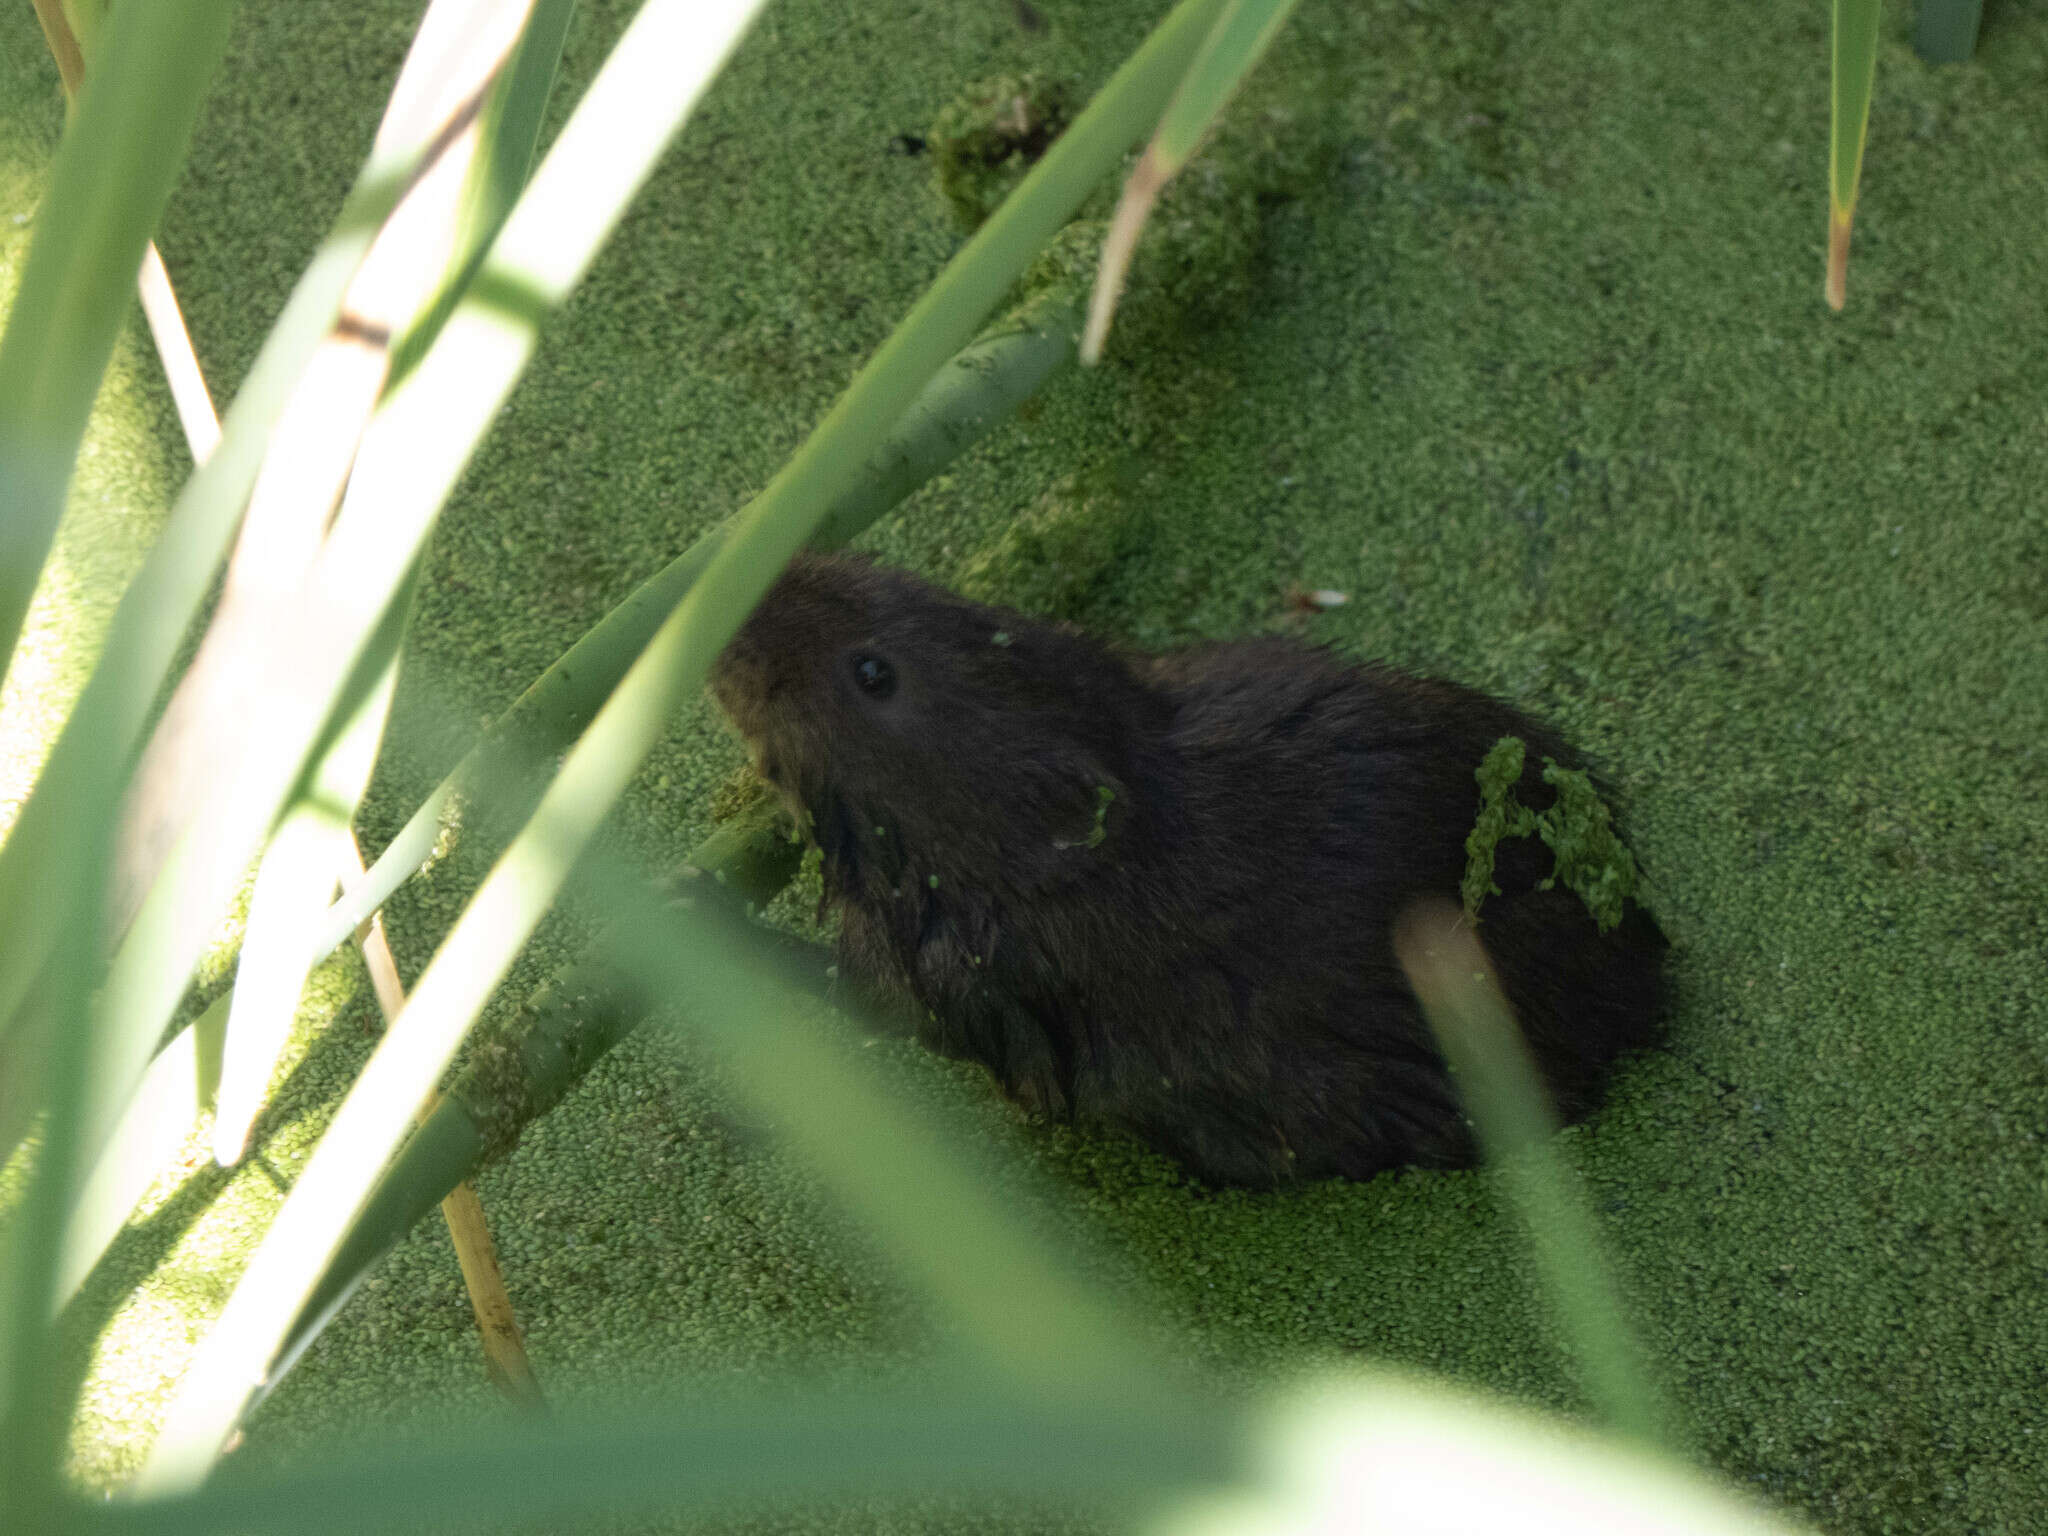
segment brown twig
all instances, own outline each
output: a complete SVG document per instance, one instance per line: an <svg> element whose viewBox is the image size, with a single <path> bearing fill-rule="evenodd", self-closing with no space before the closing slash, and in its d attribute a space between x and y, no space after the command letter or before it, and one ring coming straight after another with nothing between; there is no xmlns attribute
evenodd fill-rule
<svg viewBox="0 0 2048 1536"><path fill-rule="evenodd" d="M58 68L68 107L73 103L82 84L85 66L81 48L62 8L62 0L33 0L34 7L50 50Z"/></svg>
<svg viewBox="0 0 2048 1536"><path fill-rule="evenodd" d="M443 1199L441 1206L478 1325L491 1381L506 1397L531 1414L545 1413L546 1403L528 1357L474 1180L466 1178ZM404 1008L405 994L385 935L381 912L372 915L356 931L375 994L388 1028ZM344 880L347 884L361 879L365 870L352 832L346 843ZM423 1120L438 1104L439 1094L431 1091L417 1114Z"/></svg>

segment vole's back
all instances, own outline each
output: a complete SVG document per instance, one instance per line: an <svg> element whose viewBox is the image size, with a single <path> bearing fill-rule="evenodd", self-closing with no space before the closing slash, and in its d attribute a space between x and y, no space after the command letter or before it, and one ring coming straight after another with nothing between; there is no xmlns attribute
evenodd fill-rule
<svg viewBox="0 0 2048 1536"><path fill-rule="evenodd" d="M1147 1101L1147 1130L1234 1183L1369 1172L1395 1163L1463 1163L1473 1153L1465 1122L1426 1025L1391 950L1392 920L1417 894L1456 895L1479 798L1473 771L1501 735L1519 735L1529 747L1520 798L1543 805L1542 757L1572 760L1560 739L1507 706L1470 690L1274 640L1236 643L1159 659L1151 676L1177 703L1171 735L1186 842L1175 852L1178 924L1191 943L1154 981L1177 992L1228 993L1228 1008L1190 1004L1160 1054L1187 1053L1190 1078L1235 1059L1252 1079L1239 1103L1256 1105L1265 1130L1218 1139L1213 1116L1170 1089L1125 1092ZM1503 894L1486 903L1482 933L1562 1110L1573 1116L1591 1107L1613 1058L1652 1039L1661 1007L1662 934L1639 908L1603 936L1575 894L1534 889L1550 869L1549 853L1531 839L1503 844L1495 876Z"/></svg>

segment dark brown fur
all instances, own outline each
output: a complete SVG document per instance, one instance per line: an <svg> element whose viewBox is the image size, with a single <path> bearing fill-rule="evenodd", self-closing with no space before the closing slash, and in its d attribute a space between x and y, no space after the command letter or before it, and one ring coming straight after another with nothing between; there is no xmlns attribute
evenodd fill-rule
<svg viewBox="0 0 2048 1536"><path fill-rule="evenodd" d="M1416 894L1456 896L1479 795L1473 772L1500 735L1519 734L1530 747L1520 798L1543 807L1542 757L1578 763L1554 732L1475 691L1275 638L1226 643L1159 657L1123 657L1081 633L961 599L905 573L859 560L804 555L784 575L720 660L713 688L767 776L806 816L823 854L826 897L842 911L841 969L869 989L910 1000L932 1049L981 1062L1027 1108L1123 1124L1214 1183L1261 1186L1337 1173L1359 1179L1396 1163L1464 1164L1474 1151L1455 1090L1391 950L1391 923ZM1562 1112L1572 1118L1593 1106L1614 1057L1652 1041L1661 1007L1664 936L1639 907L1603 936L1575 894L1535 889L1552 860L1535 838L1504 842L1480 931ZM855 678L863 656L893 669L894 691L878 699Z"/></svg>

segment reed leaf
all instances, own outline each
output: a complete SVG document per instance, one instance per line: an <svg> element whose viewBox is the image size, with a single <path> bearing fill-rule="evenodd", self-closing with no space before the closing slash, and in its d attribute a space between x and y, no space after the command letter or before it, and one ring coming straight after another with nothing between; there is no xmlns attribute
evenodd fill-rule
<svg viewBox="0 0 2048 1536"><path fill-rule="evenodd" d="M332 944L318 939L340 869L355 862L351 824L374 761L395 674L395 655L384 679L313 774L313 789L290 808L272 836L257 877L228 1028L228 1049L214 1131L214 1155L224 1166L237 1160L289 1028L307 973ZM530 170L574 0L537 0L479 116L475 143L459 190L432 212L452 248L438 290L413 303L405 340L392 347L389 360L393 377L433 338L499 232ZM445 119L460 103L449 96L467 87L459 76L421 105ZM354 455L354 423L323 412L321 427L346 433L345 454ZM317 515L330 497L322 496L293 511ZM392 98L392 118L405 106L403 88ZM450 27L468 27L469 17L454 17Z"/></svg>
<svg viewBox="0 0 2048 1536"><path fill-rule="evenodd" d="M491 822L512 824L531 811L547 770L589 722L722 543L733 519L705 534L627 597L535 680L418 808L371 866L363 883L350 889L330 910L317 947L323 952L339 944L429 858L447 807L486 784L492 790L484 811ZM828 505L809 542L827 549L845 543L1003 421L1073 359L1078 325L1077 296L1063 290L1040 294L997 322L952 358L924 388L848 489Z"/></svg>
<svg viewBox="0 0 2048 1536"><path fill-rule="evenodd" d="M1106 236L1079 357L1090 367L1099 359L1138 240L1161 191L1192 158L1244 78L1255 67L1294 8L1296 0L1230 0L1167 107L1154 136L1126 184Z"/></svg>
<svg viewBox="0 0 2048 1536"><path fill-rule="evenodd" d="M310 636L346 636L344 617L374 616L358 595L391 592L408 568L417 543L531 352L541 318L573 288L658 156L753 14L754 5L691 6L683 0L649 0L623 36L502 230L488 261L427 355L387 399L365 441L336 531L322 560ZM545 821L536 846L517 848L478 896L344 1104L189 1374L142 1477L154 1488L181 1486L203 1476L292 1320L474 1013L558 887L580 839L572 831L611 803L607 794L575 807L559 827ZM279 696L280 710L232 794L219 796L185 836L206 864L195 879L160 885L214 911L225 901L241 860L266 829L324 712L319 704ZM334 698L339 685L332 660L284 653L280 679L312 667L312 699ZM196 936L187 929L158 964L189 966Z"/></svg>
<svg viewBox="0 0 2048 1536"><path fill-rule="evenodd" d="M534 0L513 52L484 103L478 126L478 152L467 169L457 208L453 259L447 264L438 290L392 347L391 380L402 380L425 352L479 268L529 178L576 0Z"/></svg>
<svg viewBox="0 0 2048 1536"><path fill-rule="evenodd" d="M7 670L34 587L48 555L94 399L128 308L144 252L184 158L201 100L224 53L233 6L225 0L165 0L135 9L109 31L57 153L0 350L0 676Z"/></svg>
<svg viewBox="0 0 2048 1536"><path fill-rule="evenodd" d="M155 1057L73 1206L67 1223L56 1298L60 1306L74 1295L134 1211L137 1204L189 1136L199 1116L214 1105L220 1082L222 1050L231 993L222 993Z"/></svg>
<svg viewBox="0 0 2048 1536"><path fill-rule="evenodd" d="M307 793L296 799L273 834L258 869L228 1017L213 1131L213 1157L224 1168L238 1162L285 1045L305 982L320 954L314 947L316 929L353 851L352 821L373 769L397 680L397 656L317 767Z"/></svg>
<svg viewBox="0 0 2048 1536"><path fill-rule="evenodd" d="M154 240L146 244L138 285L141 302L193 461L202 463L219 443L219 422L198 365L176 296ZM75 112L85 70L84 51L66 10L77 11L95 36L102 21L106 0L74 0L69 8L57 0L35 0L37 15L58 70L68 113Z"/></svg>
<svg viewBox="0 0 2048 1536"><path fill-rule="evenodd" d="M92 981L101 943L99 900L109 862L109 830L102 826L79 829L72 845L75 855L89 861L73 888L70 909L63 911L44 994L53 1026L40 1059L34 1101L46 1108L42 1139L28 1172L28 1190L0 1236L0 1510L7 1511L10 1528L41 1529L58 1498L62 1446L75 1405L84 1362L62 1357L50 1319L56 1300L66 1231L86 1177L87 1160L80 1132L94 1065L94 1042L88 1028Z"/></svg>
<svg viewBox="0 0 2048 1536"><path fill-rule="evenodd" d="M35 1045L14 1038L25 1030L48 1027L47 1010L23 1010L62 931L62 917L91 865L78 854L79 829L113 823L127 784L125 769L186 632L209 591L264 458L270 432L301 374L332 325L345 288L385 217L444 146L428 141L397 143L367 166L263 347L224 424L222 441L179 494L158 542L116 609L102 655L0 853L0 906L11 918L0 930L0 1150L16 1145L32 1106L11 1064L35 1055Z"/></svg>
<svg viewBox="0 0 2048 1536"><path fill-rule="evenodd" d="M134 777L121 842L123 880L115 895L116 927L125 927L214 786L249 752L249 737L270 731L263 671L280 639L291 640L306 606L305 595L365 429L387 383L392 337L416 318L448 264L459 263L463 178L475 160L481 107L516 44L532 0L436 0L423 17L383 117L371 154L408 139L447 140L448 147L395 208L350 281L340 316L298 380L270 439L207 633L149 741Z"/></svg>

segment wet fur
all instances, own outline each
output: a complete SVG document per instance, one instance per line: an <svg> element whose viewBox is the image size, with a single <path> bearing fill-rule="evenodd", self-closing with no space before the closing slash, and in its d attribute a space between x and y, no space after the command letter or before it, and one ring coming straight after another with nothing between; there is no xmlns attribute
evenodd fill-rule
<svg viewBox="0 0 2048 1536"><path fill-rule="evenodd" d="M1391 949L1391 924L1407 900L1426 891L1455 897L1479 800L1473 771L1500 735L1519 734L1530 747L1520 798L1543 806L1542 757L1579 765L1559 737L1505 704L1465 688L1269 637L1156 656L1121 656L1081 633L959 598L903 572L853 558L800 556L726 651L713 687L767 777L803 812L823 853L826 900L840 908L842 972L878 996L907 1002L932 1049L981 1062L1027 1108L1124 1125L1214 1183L1259 1186L1336 1174L1362 1178L1396 1163L1464 1164L1474 1150L1454 1089ZM1535 889L1552 862L1537 840L1504 842L1480 932L1566 1118L1593 1107L1614 1058L1653 1039L1662 1004L1663 934L1639 907L1603 936L1575 894ZM854 684L854 656L879 656L895 667L896 693L879 703Z"/></svg>

